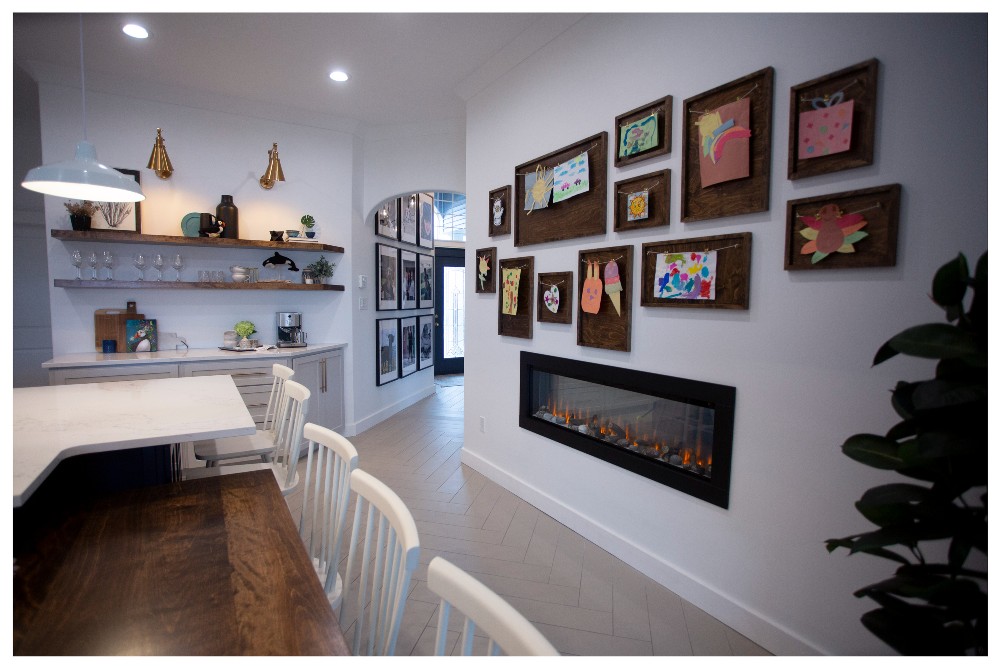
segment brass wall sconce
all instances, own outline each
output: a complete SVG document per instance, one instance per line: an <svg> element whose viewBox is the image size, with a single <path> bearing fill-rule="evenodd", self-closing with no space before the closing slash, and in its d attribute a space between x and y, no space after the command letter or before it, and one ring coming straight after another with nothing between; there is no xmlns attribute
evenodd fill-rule
<svg viewBox="0 0 1000 669"><path fill-rule="evenodd" d="M173 172L173 168L166 150L160 127L158 128L152 152L146 167L152 170L161 179L169 179Z"/></svg>
<svg viewBox="0 0 1000 669"><path fill-rule="evenodd" d="M268 164L265 173L260 177L259 182L262 189L270 190L277 181L285 181L277 149L277 143L275 142L272 149L268 151Z"/></svg>

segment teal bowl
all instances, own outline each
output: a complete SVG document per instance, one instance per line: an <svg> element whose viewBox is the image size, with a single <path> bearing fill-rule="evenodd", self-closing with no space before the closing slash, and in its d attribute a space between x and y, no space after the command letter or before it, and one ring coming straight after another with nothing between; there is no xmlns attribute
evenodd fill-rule
<svg viewBox="0 0 1000 669"><path fill-rule="evenodd" d="M286 233L289 238L295 238L299 236L299 231L297 230L286 230Z"/></svg>

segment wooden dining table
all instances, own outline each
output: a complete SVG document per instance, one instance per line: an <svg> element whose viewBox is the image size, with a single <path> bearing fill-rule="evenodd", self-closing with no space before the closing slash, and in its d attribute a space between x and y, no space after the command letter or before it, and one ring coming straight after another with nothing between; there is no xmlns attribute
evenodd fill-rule
<svg viewBox="0 0 1000 669"><path fill-rule="evenodd" d="M15 655L346 655L350 652L272 473L262 470L125 490L94 499L45 530L29 551L15 556L13 599L13 650Z"/></svg>

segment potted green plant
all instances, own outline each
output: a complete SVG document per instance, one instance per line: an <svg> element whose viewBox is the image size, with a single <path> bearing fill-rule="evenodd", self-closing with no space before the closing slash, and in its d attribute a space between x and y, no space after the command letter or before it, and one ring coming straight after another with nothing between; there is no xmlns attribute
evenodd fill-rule
<svg viewBox="0 0 1000 669"><path fill-rule="evenodd" d="M899 566L892 577L859 589L854 596L870 598L881 607L864 613L860 619L867 629L903 655L987 655L987 464L987 253L982 254L972 277L963 254L937 270L932 283L932 300L945 310L947 323L930 323L911 327L891 338L877 351L872 364L879 364L901 353L937 361L934 379L915 382L899 381L892 393L892 406L902 419L884 435L858 434L847 439L841 448L845 455L869 467L896 472L887 483L868 489L854 506L876 528L825 542L829 552L846 547L850 554L863 553L893 561Z"/></svg>
<svg viewBox="0 0 1000 669"><path fill-rule="evenodd" d="M68 201L63 204L69 213L72 229L79 231L89 230L91 226L91 219L97 208L92 202L86 200L81 202Z"/></svg>
<svg viewBox="0 0 1000 669"><path fill-rule="evenodd" d="M312 229L315 225L315 220L313 216L306 214L301 217L300 222L305 229L304 232L306 237L311 239L315 237L316 232Z"/></svg>
<svg viewBox="0 0 1000 669"><path fill-rule="evenodd" d="M251 335L257 332L255 325L251 322L247 320L241 320L235 324L233 328L237 335L241 337L238 346L240 348L251 348L251 344L248 338Z"/></svg>
<svg viewBox="0 0 1000 669"><path fill-rule="evenodd" d="M319 259L307 266L307 268L312 275L322 283L329 283L329 280L332 276L336 263L331 263L325 259L325 255L321 255Z"/></svg>

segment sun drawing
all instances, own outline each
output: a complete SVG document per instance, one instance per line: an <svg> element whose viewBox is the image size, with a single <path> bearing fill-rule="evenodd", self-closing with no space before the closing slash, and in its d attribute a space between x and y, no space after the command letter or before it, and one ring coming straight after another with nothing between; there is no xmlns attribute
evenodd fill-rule
<svg viewBox="0 0 1000 669"><path fill-rule="evenodd" d="M645 217L647 210L647 199L641 194L635 194L628 203L629 211L632 217L636 219Z"/></svg>
<svg viewBox="0 0 1000 669"><path fill-rule="evenodd" d="M535 174L536 179L527 193L526 200L526 205L528 208L528 215L537 206L545 206L547 201L549 192L553 189L554 183L554 171L538 165Z"/></svg>
<svg viewBox="0 0 1000 669"><path fill-rule="evenodd" d="M801 254L812 254L811 263L816 264L832 253L855 253L854 243L867 237L868 233L861 230L869 223L859 213L845 214L834 204L826 204L813 216L800 216L806 226L799 233L808 240L801 248Z"/></svg>

